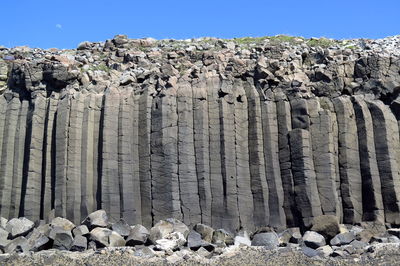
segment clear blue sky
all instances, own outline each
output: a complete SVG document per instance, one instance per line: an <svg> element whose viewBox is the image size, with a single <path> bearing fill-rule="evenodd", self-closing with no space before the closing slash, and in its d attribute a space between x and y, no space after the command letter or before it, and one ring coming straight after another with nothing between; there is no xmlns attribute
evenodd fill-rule
<svg viewBox="0 0 400 266"><path fill-rule="evenodd" d="M117 34L126 34L131 38L152 37L157 39L168 38L181 39L208 36L226 38L283 34L296 35L307 37L354 38L377 38L400 34L400 0L274 0L246 0L188 0L184 1L170 0L159 1L143 0L136 1L118 0L50 0L1 0L0 31L0 45L8 47L23 45L45 48L55 47L60 48L75 48L81 41L103 41Z"/></svg>

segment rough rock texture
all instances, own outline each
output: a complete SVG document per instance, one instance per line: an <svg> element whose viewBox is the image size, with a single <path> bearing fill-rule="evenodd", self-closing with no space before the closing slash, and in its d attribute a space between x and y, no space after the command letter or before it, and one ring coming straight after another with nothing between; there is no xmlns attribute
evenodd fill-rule
<svg viewBox="0 0 400 266"><path fill-rule="evenodd" d="M400 62L397 37L378 40L355 40L341 41L277 37L225 40L209 38L182 41L145 39L131 40L122 35L102 43L83 43L75 50L46 50L17 47L12 49L0 48L0 215L9 219L24 216L32 220L51 219L54 215L68 218L77 225L90 213L101 208L107 211L108 217L93 217L85 222L90 229L123 219L130 224L142 224L149 229L157 221L172 218L180 219L190 226L200 223L232 232L241 228L251 231L262 226L309 228L315 217L323 214L336 216L338 221L351 224L366 221L400 225L400 167L399 116Z"/></svg>

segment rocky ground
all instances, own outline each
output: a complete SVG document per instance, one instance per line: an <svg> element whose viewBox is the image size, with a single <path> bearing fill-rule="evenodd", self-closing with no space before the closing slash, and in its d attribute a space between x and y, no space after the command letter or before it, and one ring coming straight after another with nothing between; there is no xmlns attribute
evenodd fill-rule
<svg viewBox="0 0 400 266"><path fill-rule="evenodd" d="M169 219L160 221L148 231L143 225L130 226L123 219L112 224L102 209L89 215L79 226L66 219L57 217L48 224L42 222L34 223L25 218L1 219L0 236L0 246L4 254L0 255L0 265L306 265L357 265L374 264L396 265L400 256L400 229L394 228L386 229L384 225L373 223L363 223L358 226L339 224L335 216L327 215L316 217L311 228L302 233L299 228L291 228L284 230L277 230L267 227L260 228L249 235L246 231L231 232L221 229L216 230L204 224L197 224L191 228L176 219Z"/></svg>

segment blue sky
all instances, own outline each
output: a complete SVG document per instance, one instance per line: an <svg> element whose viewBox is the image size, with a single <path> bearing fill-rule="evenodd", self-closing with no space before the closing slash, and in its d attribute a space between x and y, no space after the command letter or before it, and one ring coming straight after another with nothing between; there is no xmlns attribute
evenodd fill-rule
<svg viewBox="0 0 400 266"><path fill-rule="evenodd" d="M143 0L139 1L115 0L79 0L2 0L0 20L0 45L8 47L24 45L43 48L75 48L81 41L103 41L117 34L126 34L131 38L153 37L157 39L168 38L182 39L208 36L226 38L283 34L295 35L307 37L354 38L378 38L400 34L400 0L296 0L246 0L225 0L179 1L169 0L159 1Z"/></svg>

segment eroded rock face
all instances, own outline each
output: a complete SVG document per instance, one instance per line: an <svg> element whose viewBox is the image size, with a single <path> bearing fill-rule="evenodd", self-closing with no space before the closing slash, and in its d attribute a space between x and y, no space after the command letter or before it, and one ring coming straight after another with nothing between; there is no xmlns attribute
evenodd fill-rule
<svg viewBox="0 0 400 266"><path fill-rule="evenodd" d="M202 224L233 232L240 228L250 231L263 226L310 228L316 216L329 215L337 218L337 222L353 224L368 221L400 225L400 156L398 98L400 83L400 52L389 43L400 43L399 39L332 41L325 48L318 45L327 43L294 38L285 43L278 37L252 41L207 39L184 41L143 39L132 40L119 36L104 43L83 43L75 50L0 49L0 215L8 219L24 216L30 220L51 219L54 215L69 219L73 225L84 220L90 232L99 227L120 226L124 237L132 233L126 224L141 224L148 228L160 220L174 218L168 222L173 231L180 232L186 237L190 230L177 230L173 219L181 220L188 225ZM212 234L197 226L196 231L211 242ZM132 241L147 242L147 232L142 236L135 236ZM79 249L87 244L69 241ZM76 235L88 234L77 229ZM127 223L118 223L121 218Z"/></svg>

